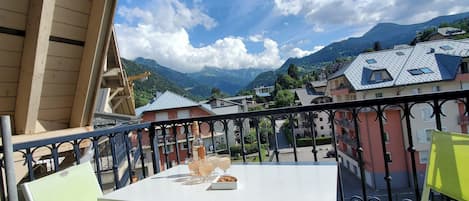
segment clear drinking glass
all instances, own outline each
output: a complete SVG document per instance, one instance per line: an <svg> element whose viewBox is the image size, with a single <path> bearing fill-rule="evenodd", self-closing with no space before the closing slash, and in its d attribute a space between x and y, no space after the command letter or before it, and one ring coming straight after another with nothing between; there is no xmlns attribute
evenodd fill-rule
<svg viewBox="0 0 469 201"><path fill-rule="evenodd" d="M199 166L199 171L200 175L204 178L204 181L207 181L209 174L210 176L212 172L215 168L213 164L208 160L201 160Z"/></svg>
<svg viewBox="0 0 469 201"><path fill-rule="evenodd" d="M190 159L189 159L187 164L190 171L190 173L192 176L196 176L199 175L199 161L194 160Z"/></svg>
<svg viewBox="0 0 469 201"><path fill-rule="evenodd" d="M225 174L227 173L227 169L229 169L231 165L231 161L230 157L220 157L218 163L218 167L224 171L224 175Z"/></svg>

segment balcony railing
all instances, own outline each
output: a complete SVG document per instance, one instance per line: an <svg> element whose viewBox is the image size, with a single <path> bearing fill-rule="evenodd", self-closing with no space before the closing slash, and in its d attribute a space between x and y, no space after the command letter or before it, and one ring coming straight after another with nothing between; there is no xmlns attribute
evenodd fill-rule
<svg viewBox="0 0 469 201"><path fill-rule="evenodd" d="M350 178L344 179L348 174L345 169L339 168L338 175L338 200L356 199L367 200L370 196L385 200L393 200L407 198L414 200L420 200L420 186L417 169L416 158L412 129L413 116L411 111L414 106L420 104L430 104L434 111L435 128L442 130L442 106L453 101L447 100L456 100L468 106L469 90L410 96L404 96L335 103L327 103L308 106L283 108L251 112L162 121L123 126L66 136L13 144L13 151L20 154L24 157L24 163L28 171L24 181L33 180L41 176L36 174L34 169L38 164L38 158L46 158L52 162L52 168L54 172L63 169L66 165L60 162L59 157L62 152L70 152L74 162L79 164L83 153L83 143L87 142L92 146L94 166L99 183L103 186L102 179L103 170L100 158L104 156L112 156L112 166L111 171L114 176L114 189L118 189L131 182L127 178L135 173L138 168L152 170L148 172L142 170L139 176L144 178L161 171L172 166L171 157L175 155L174 161L177 165L183 163L182 152L186 152L189 158L191 154L189 126L195 121L201 124L208 124L212 138L211 143L215 148L214 133L214 124L218 122L224 125L224 142L229 147L234 143L230 141L229 123L234 122L238 131L241 139L248 135L243 128L245 120L250 120L257 139L252 144L259 150L267 148L273 154L272 162L281 162L280 150L282 146L280 138L282 130L277 128L276 120L288 120L294 122L296 115L302 113L313 123L315 119L314 113L325 112L329 115L329 121L332 127L332 148L337 152L337 141L342 139L336 139L336 111L349 111L353 118L351 122L357 134L353 142L358 149L356 163L358 167L355 171L359 176L358 185L347 186ZM400 109L404 124L406 147L402 147L410 158L410 177L409 192L400 195L401 189L397 190L392 187L393 181L391 177L390 161L385 161L380 165L384 166L384 175L385 191L371 191L367 183L366 165L371 161L364 161L364 155L370 152L388 159L389 148L386 144L383 112L390 107ZM376 118L371 120L378 124L377 129L373 132L377 140L370 143L379 145L379 150L364 149L359 123L366 120L357 118L362 111L376 113ZM167 133L165 128L175 126L182 126L188 148L180 151L181 140L176 140L177 129L172 129L173 133ZM269 146L261 145L261 130L259 125L261 121L270 123L269 131L272 135L268 139ZM319 151L314 134L315 128L311 126L312 139L311 144L312 149L311 160L318 161L323 159L318 157ZM1 200L6 200L4 177L4 169L13 167L5 167L2 156L0 163L2 170L0 176ZM299 162L298 154L301 150L296 147L296 137L294 134L291 147L294 162ZM240 140L242 162L248 162L247 146L245 140ZM144 153L147 148L143 141L146 136L151 140L149 145L151 160L146 158ZM165 148L160 155L160 146L166 147L170 143L176 145L172 154ZM103 139L109 142L109 149L105 151L98 148ZM258 150L258 161L263 163L270 160ZM335 153L335 161L339 163L344 162ZM294 128L291 122L289 128L292 133ZM44 147L48 153L39 153ZM5 147L0 147L2 154ZM226 149L229 155L231 149ZM121 163L128 163L124 167ZM382 192L379 196L376 192Z"/></svg>

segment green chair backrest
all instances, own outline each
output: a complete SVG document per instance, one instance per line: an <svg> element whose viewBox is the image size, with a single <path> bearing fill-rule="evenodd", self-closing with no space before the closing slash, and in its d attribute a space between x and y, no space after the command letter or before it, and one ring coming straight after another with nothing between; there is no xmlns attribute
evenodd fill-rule
<svg viewBox="0 0 469 201"><path fill-rule="evenodd" d="M432 132L432 141L424 186L424 190L422 196L422 200L428 201L428 198L430 189L444 194L458 200L469 200L469 173L468 169L469 165L469 135L465 134L459 134L437 131Z"/></svg>
<svg viewBox="0 0 469 201"><path fill-rule="evenodd" d="M91 163L87 162L79 165L73 166L58 172L24 184L21 186L25 197L27 201L96 201L98 197L102 196L102 192L97 180L93 169Z"/></svg>

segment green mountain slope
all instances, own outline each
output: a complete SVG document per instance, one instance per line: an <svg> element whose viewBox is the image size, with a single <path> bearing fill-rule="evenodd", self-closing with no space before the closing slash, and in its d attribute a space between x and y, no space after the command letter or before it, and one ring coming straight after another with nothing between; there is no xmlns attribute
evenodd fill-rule
<svg viewBox="0 0 469 201"><path fill-rule="evenodd" d="M181 87L169 80L163 76L153 68L145 65L135 63L133 61L122 58L122 63L126 71L128 76L140 74L146 71L151 72L151 76L147 80L143 81L134 81L134 92L136 104L136 108L146 104L154 95L158 91L163 92L169 90L178 94L194 99L197 98L192 95Z"/></svg>

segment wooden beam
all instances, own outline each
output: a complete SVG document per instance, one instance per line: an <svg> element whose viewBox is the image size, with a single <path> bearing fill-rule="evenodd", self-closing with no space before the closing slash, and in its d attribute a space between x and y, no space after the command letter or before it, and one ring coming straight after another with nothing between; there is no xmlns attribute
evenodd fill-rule
<svg viewBox="0 0 469 201"><path fill-rule="evenodd" d="M49 38L51 30L55 5L55 0L33 0L35 1L30 1L29 12L27 19L26 33L24 41L23 52L17 92L17 96L15 110L15 124L17 133L34 133L36 122L38 118L39 105L42 91L45 68L49 43Z"/></svg>
<svg viewBox="0 0 469 201"><path fill-rule="evenodd" d="M70 127L83 127L91 124L98 91L101 81L101 77L106 61L107 48L108 48L111 31L116 4L116 0L103 0L99 1L92 1L90 16L89 15L88 29L83 54L75 97L71 114Z"/></svg>
<svg viewBox="0 0 469 201"><path fill-rule="evenodd" d="M109 96L109 100L112 100L119 92L125 90L122 88L116 88L113 93Z"/></svg>

